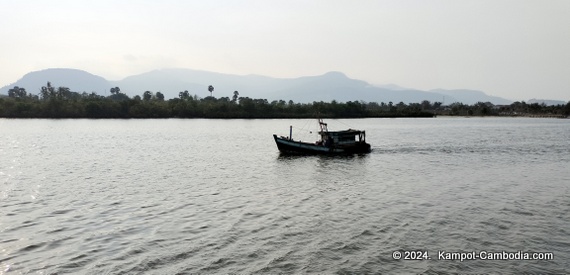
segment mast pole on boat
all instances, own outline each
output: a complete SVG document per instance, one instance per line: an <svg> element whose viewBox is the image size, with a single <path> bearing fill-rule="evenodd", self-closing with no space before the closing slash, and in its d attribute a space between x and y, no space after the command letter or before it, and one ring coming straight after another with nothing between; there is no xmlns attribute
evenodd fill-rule
<svg viewBox="0 0 570 275"><path fill-rule="evenodd" d="M290 134L289 139L292 140L292 125L290 125Z"/></svg>

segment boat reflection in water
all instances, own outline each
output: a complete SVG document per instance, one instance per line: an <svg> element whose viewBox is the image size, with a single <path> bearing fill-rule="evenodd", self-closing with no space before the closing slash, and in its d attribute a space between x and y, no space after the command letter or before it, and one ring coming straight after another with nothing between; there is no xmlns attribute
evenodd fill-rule
<svg viewBox="0 0 570 275"><path fill-rule="evenodd" d="M278 148L282 153L297 154L346 154L369 153L371 150L371 146L366 141L365 131L351 129L340 131L329 131L326 123L319 119L320 132L319 132L320 140L313 143L292 140L292 126L290 129L290 137L273 135Z"/></svg>

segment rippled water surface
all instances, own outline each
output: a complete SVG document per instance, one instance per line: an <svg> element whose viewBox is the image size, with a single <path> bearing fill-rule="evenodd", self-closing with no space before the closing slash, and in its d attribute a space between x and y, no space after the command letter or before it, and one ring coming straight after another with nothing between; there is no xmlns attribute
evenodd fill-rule
<svg viewBox="0 0 570 275"><path fill-rule="evenodd" d="M329 130L349 128L365 129L373 150L371 154L340 157L304 156L283 156L278 153L271 134L288 134L289 125L295 125L294 138L314 142L314 120L0 120L0 273L15 274L81 274L288 273L520 273L569 273L570 266L570 120L515 118L438 118L434 119L383 119L329 120ZM450 252L489 251L520 251L553 252L553 260L455 261L438 259L439 250ZM393 260L392 253L397 250L428 251L430 260Z"/></svg>

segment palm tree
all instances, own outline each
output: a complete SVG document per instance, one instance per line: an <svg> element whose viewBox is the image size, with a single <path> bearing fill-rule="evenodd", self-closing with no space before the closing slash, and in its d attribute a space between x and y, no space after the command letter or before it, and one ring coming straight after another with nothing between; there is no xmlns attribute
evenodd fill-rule
<svg viewBox="0 0 570 275"><path fill-rule="evenodd" d="M157 92L156 94L156 98L160 101L164 101L164 94L160 93L162 92Z"/></svg>
<svg viewBox="0 0 570 275"><path fill-rule="evenodd" d="M143 100L146 101L150 101L153 96L153 93L149 91L145 91L143 94Z"/></svg>
<svg viewBox="0 0 570 275"><path fill-rule="evenodd" d="M234 93L232 99L233 102L237 102L237 101L239 97L239 93L238 91L234 91Z"/></svg>
<svg viewBox="0 0 570 275"><path fill-rule="evenodd" d="M214 91L214 87L211 85L209 85L208 90L211 94L212 97L212 92Z"/></svg>

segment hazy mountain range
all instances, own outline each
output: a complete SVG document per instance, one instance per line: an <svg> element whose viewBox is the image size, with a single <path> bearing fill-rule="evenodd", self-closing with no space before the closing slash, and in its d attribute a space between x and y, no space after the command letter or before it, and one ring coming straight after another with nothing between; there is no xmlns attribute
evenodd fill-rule
<svg viewBox="0 0 570 275"><path fill-rule="evenodd" d="M40 88L50 81L54 87L65 86L76 92L95 92L100 95L109 95L110 87L119 87L122 92L130 96L141 95L146 91L163 93L167 99L178 97L179 92L187 90L192 94L201 97L209 96L208 86L213 85L215 89L213 93L215 97L232 97L234 91L238 91L240 96L254 98L300 102L324 101L329 102L333 100L340 102L353 101L407 103L420 102L425 100L442 102L447 105L457 101L466 104L473 104L479 101L484 102L490 102L497 105L510 104L511 100L487 95L480 91L463 89L457 90L450 90L438 89L426 91L404 88L393 84L385 85L372 85L364 81L349 78L341 72L331 72L317 76L308 76L296 78L277 78L255 75L234 75L187 69L166 69L156 70L141 74L130 76L118 81L111 81L84 71L73 69L47 69L28 73L15 83L10 84L1 88L0 93L6 95L9 89L16 86L25 88L28 93L39 94Z"/></svg>

